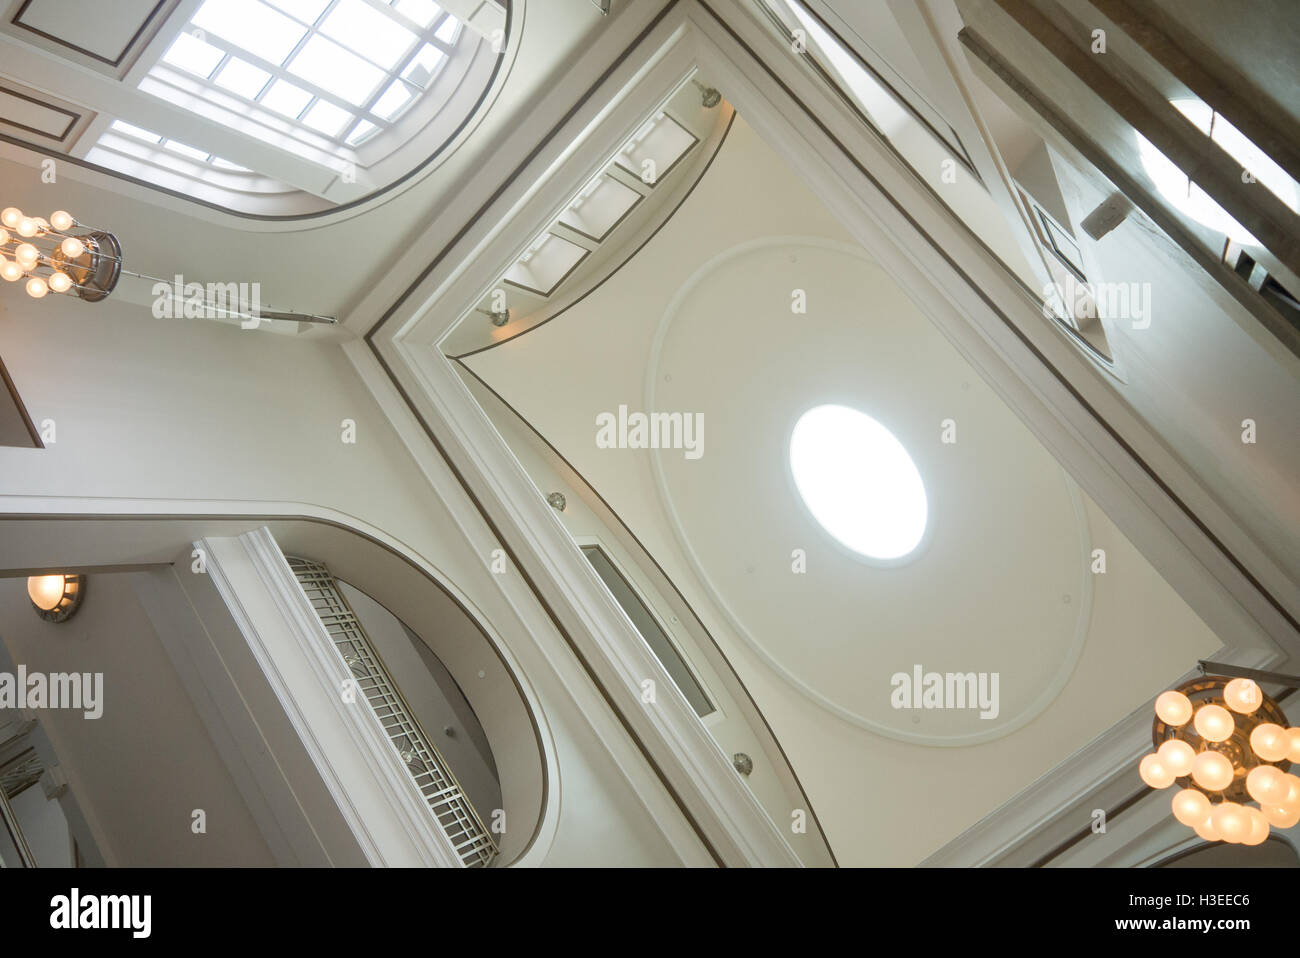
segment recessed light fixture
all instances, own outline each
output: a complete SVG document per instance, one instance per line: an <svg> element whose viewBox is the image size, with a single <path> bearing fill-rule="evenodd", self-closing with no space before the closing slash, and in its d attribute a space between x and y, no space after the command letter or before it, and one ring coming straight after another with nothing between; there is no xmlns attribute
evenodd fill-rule
<svg viewBox="0 0 1300 958"><path fill-rule="evenodd" d="M917 550L927 529L928 501L920 474L907 450L890 430L865 413L840 405L820 405L803 413L790 436L790 469L799 495L817 522L837 541L860 556L879 561L897 561Z"/></svg>
<svg viewBox="0 0 1300 958"><path fill-rule="evenodd" d="M28 577L28 594L38 615L47 621L54 622L63 622L70 618L79 608L83 599L85 590L85 579L84 575L68 574L51 574Z"/></svg>

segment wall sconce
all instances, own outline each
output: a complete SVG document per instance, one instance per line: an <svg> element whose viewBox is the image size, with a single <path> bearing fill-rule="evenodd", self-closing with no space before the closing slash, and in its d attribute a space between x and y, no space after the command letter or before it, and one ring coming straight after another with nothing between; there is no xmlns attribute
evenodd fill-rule
<svg viewBox="0 0 1300 958"><path fill-rule="evenodd" d="M52 574L28 577L28 594L38 615L43 619L50 622L63 622L69 619L79 608L84 598L86 579L84 575L74 574Z"/></svg>

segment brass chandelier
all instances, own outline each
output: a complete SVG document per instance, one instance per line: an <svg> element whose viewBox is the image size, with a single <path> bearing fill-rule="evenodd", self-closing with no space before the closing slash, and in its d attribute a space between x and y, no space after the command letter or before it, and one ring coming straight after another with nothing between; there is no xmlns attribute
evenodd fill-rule
<svg viewBox="0 0 1300 958"><path fill-rule="evenodd" d="M1141 758L1139 774L1153 790L1181 786L1172 796L1171 809L1174 817L1206 840L1251 845L1264 843L1272 828L1287 829L1300 822L1300 777L1290 772L1292 763L1300 763L1300 728L1288 728L1281 708L1252 678L1209 675L1191 680L1156 697L1152 737L1155 751Z"/></svg>

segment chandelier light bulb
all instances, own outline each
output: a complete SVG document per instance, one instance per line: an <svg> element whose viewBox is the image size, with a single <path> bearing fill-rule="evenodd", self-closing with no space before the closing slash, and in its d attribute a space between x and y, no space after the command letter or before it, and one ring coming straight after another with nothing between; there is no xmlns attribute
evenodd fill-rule
<svg viewBox="0 0 1300 958"><path fill-rule="evenodd" d="M1174 784L1175 774L1163 764L1157 754L1153 753L1145 756L1141 761L1139 768L1139 772L1142 779L1149 787L1156 789L1162 789Z"/></svg>
<svg viewBox="0 0 1300 958"><path fill-rule="evenodd" d="M21 210L15 207L9 207L0 212L0 224L10 229L16 229L24 218Z"/></svg>
<svg viewBox="0 0 1300 958"><path fill-rule="evenodd" d="M45 279L38 277L31 277L26 284L26 292L33 298L39 299L44 297L49 291L49 287Z"/></svg>
<svg viewBox="0 0 1300 958"><path fill-rule="evenodd" d="M1265 805L1262 809L1262 813L1271 826L1281 829L1290 829L1300 822L1300 808L1289 809L1281 806Z"/></svg>
<svg viewBox="0 0 1300 958"><path fill-rule="evenodd" d="M1193 763L1192 777L1196 784L1209 791L1222 791L1230 785L1233 779L1233 765L1227 757L1218 752L1208 751L1197 755Z"/></svg>
<svg viewBox="0 0 1300 958"><path fill-rule="evenodd" d="M18 246L15 251L15 259L20 266L27 270L33 269L39 260L39 251L34 245L27 243L23 243Z"/></svg>
<svg viewBox="0 0 1300 958"><path fill-rule="evenodd" d="M1239 844L1251 833L1251 821L1243 806L1234 802L1223 802L1212 809L1211 818L1214 826L1224 840L1230 843Z"/></svg>
<svg viewBox="0 0 1300 958"><path fill-rule="evenodd" d="M1300 809L1300 778L1293 774L1288 773L1283 775L1283 780L1287 785L1288 789L1287 796L1282 800L1278 804L1288 808L1293 808Z"/></svg>
<svg viewBox="0 0 1300 958"><path fill-rule="evenodd" d="M1280 804L1286 801L1289 791L1289 786L1283 773L1273 765L1261 765L1252 769L1246 779L1246 788L1251 797L1263 805Z"/></svg>
<svg viewBox="0 0 1300 958"><path fill-rule="evenodd" d="M1194 828L1200 823L1205 821L1210 817L1211 807L1208 797L1202 792L1193 788L1185 788L1175 794L1171 802L1171 807L1175 818L1184 825Z"/></svg>
<svg viewBox="0 0 1300 958"><path fill-rule="evenodd" d="M1300 764L1300 727L1292 727L1287 729L1287 733L1289 744L1289 748L1286 758L1293 763Z"/></svg>
<svg viewBox="0 0 1300 958"><path fill-rule="evenodd" d="M1214 824L1212 814L1207 814L1204 820L1194 826L1197 835L1206 841L1211 842L1219 841L1223 840Z"/></svg>
<svg viewBox="0 0 1300 958"><path fill-rule="evenodd" d="M1244 810L1249 822L1249 830L1247 834L1242 840L1242 844L1249 846L1255 846L1261 844L1268 838L1270 831L1269 823L1260 810L1250 806L1244 806Z"/></svg>
<svg viewBox="0 0 1300 958"><path fill-rule="evenodd" d="M4 246L8 244L10 240L10 233L5 229L0 227L0 246Z"/></svg>
<svg viewBox="0 0 1300 958"><path fill-rule="evenodd" d="M49 288L56 293L65 293L73 286L71 278L66 273L55 271L48 279Z"/></svg>
<svg viewBox="0 0 1300 958"><path fill-rule="evenodd" d="M1265 723L1258 725L1250 734L1250 746L1257 756L1265 761L1280 761L1286 758L1289 751L1290 741L1287 730L1274 723Z"/></svg>
<svg viewBox="0 0 1300 958"><path fill-rule="evenodd" d="M1174 690L1162 692L1155 700L1155 712L1162 722L1175 727L1182 726L1192 717L1193 709L1190 699L1184 693Z"/></svg>
<svg viewBox="0 0 1300 958"><path fill-rule="evenodd" d="M19 222L16 229L20 236L27 238L35 237L39 231L39 227L35 219L28 217L23 217Z"/></svg>
<svg viewBox="0 0 1300 958"><path fill-rule="evenodd" d="M85 250L85 245L81 240L75 237L68 237L61 242L61 249L65 256L71 259L75 259L80 256Z"/></svg>
<svg viewBox="0 0 1300 958"><path fill-rule="evenodd" d="M1247 678L1235 678L1227 683L1224 690L1224 698L1228 707L1234 711L1243 714L1250 714L1257 710L1263 701L1263 693L1257 683Z"/></svg>
<svg viewBox="0 0 1300 958"><path fill-rule="evenodd" d="M6 259L3 263L0 263L0 277L9 282L15 282L24 275L24 271L18 263Z"/></svg>
<svg viewBox="0 0 1300 958"><path fill-rule="evenodd" d="M64 231L72 227L74 220L70 214L62 210L57 210L51 214L49 221L55 230Z"/></svg>
<svg viewBox="0 0 1300 958"><path fill-rule="evenodd" d="M1171 739L1161 744L1156 753L1162 765L1176 777L1182 777L1190 774L1196 754L1191 745L1184 741L1177 739Z"/></svg>
<svg viewBox="0 0 1300 958"><path fill-rule="evenodd" d="M1221 742L1227 740L1233 733L1235 725L1230 712L1226 709L1218 705L1210 704L1204 706L1196 712L1194 723L1196 731L1206 740L1212 742Z"/></svg>

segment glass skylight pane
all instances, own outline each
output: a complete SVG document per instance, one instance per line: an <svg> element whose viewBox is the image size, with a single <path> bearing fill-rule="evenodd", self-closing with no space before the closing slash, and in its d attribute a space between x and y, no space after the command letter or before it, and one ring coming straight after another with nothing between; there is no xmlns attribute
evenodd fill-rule
<svg viewBox="0 0 1300 958"><path fill-rule="evenodd" d="M195 25L272 63L281 64L307 32L305 27L257 0L206 0L192 19Z"/></svg>
<svg viewBox="0 0 1300 958"><path fill-rule="evenodd" d="M203 151L169 139L163 146L167 150L197 161L204 162L210 154L206 151Z"/></svg>
<svg viewBox="0 0 1300 958"><path fill-rule="evenodd" d="M204 78L208 78L224 56L225 52L199 39L188 33L180 33L161 59L165 62Z"/></svg>
<svg viewBox="0 0 1300 958"><path fill-rule="evenodd" d="M284 80L277 79L259 101L264 107L290 118L297 118L310 101L313 95L309 92Z"/></svg>
<svg viewBox="0 0 1300 958"><path fill-rule="evenodd" d="M459 23L454 17L448 16L435 33L435 37L440 40L449 45L454 43L456 37L459 29Z"/></svg>
<svg viewBox="0 0 1300 958"><path fill-rule="evenodd" d="M363 56L390 69L396 66L405 52L416 42L416 36L393 19L370 6L363 0L340 0L320 26L321 32L332 37Z"/></svg>
<svg viewBox="0 0 1300 958"><path fill-rule="evenodd" d="M249 99L255 99L271 77L271 73L233 56L220 71L215 80L216 85Z"/></svg>
<svg viewBox="0 0 1300 958"><path fill-rule="evenodd" d="M301 21L308 24L314 24L324 9L328 6L329 0L268 0L271 4Z"/></svg>
<svg viewBox="0 0 1300 958"><path fill-rule="evenodd" d="M376 125L366 120L361 120L356 127L346 139L347 144L354 146L360 144L378 129Z"/></svg>
<svg viewBox="0 0 1300 958"><path fill-rule="evenodd" d="M161 142L162 136L143 129L120 120L115 120L110 124L113 130L133 137L153 144L157 144Z"/></svg>
<svg viewBox="0 0 1300 958"><path fill-rule="evenodd" d="M392 0L391 5L408 18L425 27L429 26L442 10L433 0Z"/></svg>
<svg viewBox="0 0 1300 958"><path fill-rule="evenodd" d="M360 107L385 76L383 72L332 41L314 34L288 65L288 71Z"/></svg>
<svg viewBox="0 0 1300 958"><path fill-rule="evenodd" d="M399 79L393 82L375 103L372 112L383 119L390 120L400 113L405 106L413 99L413 94L403 81Z"/></svg>
<svg viewBox="0 0 1300 958"><path fill-rule="evenodd" d="M344 126L355 118L352 114L327 101L319 100L304 116L302 122L309 127L319 131L331 137L337 136Z"/></svg>
<svg viewBox="0 0 1300 958"><path fill-rule="evenodd" d="M444 52L431 44L425 44L421 50L414 56L403 72L401 76L422 89L427 88L439 65L445 57Z"/></svg>
<svg viewBox="0 0 1300 958"><path fill-rule="evenodd" d="M233 172L248 173L253 172L246 167L240 166L215 156L211 161L212 165L216 168Z"/></svg>

